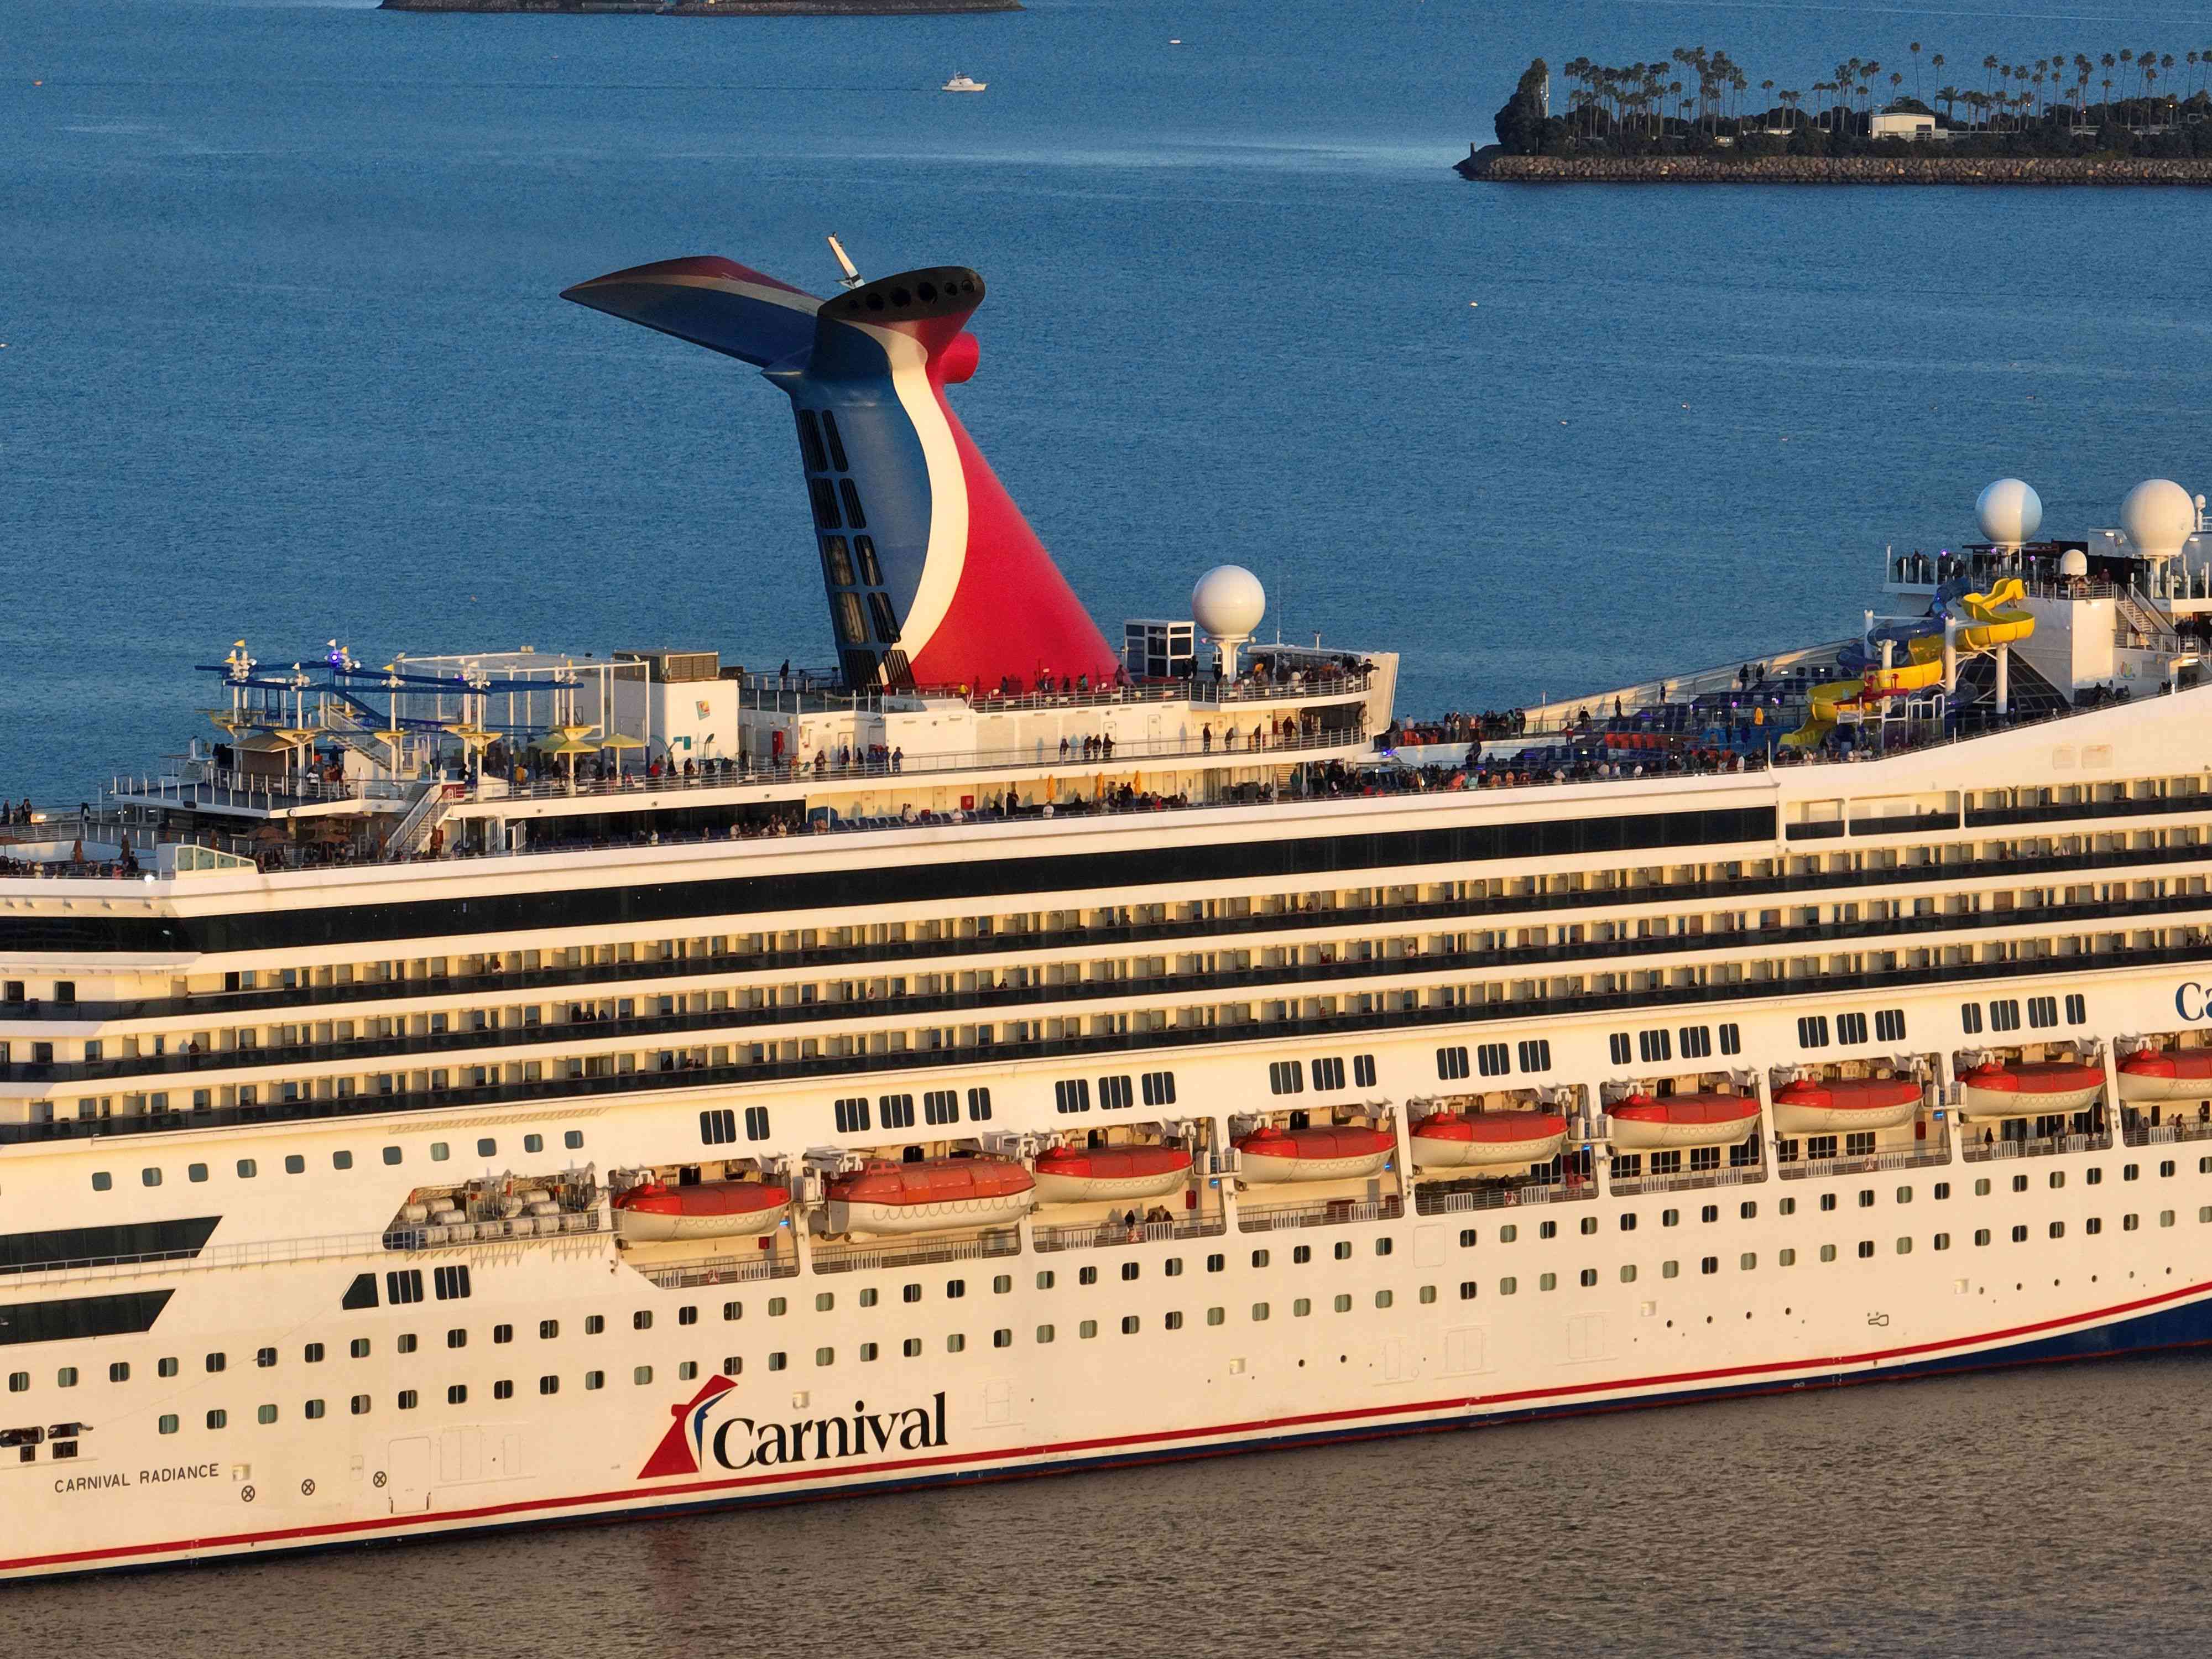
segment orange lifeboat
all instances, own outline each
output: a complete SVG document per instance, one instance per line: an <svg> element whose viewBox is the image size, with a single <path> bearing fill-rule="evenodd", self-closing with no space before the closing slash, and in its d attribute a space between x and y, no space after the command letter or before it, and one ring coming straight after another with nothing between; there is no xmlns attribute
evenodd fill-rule
<svg viewBox="0 0 2212 1659"><path fill-rule="evenodd" d="M1516 1111L1468 1115L1444 1110L1423 1118L1411 1131L1411 1155L1417 1170L1521 1168L1550 1160L1563 1150L1565 1139L1565 1119L1559 1114Z"/></svg>
<svg viewBox="0 0 2212 1659"><path fill-rule="evenodd" d="M783 1185L757 1182L719 1182L672 1187L650 1180L617 1194L611 1200L616 1236L629 1243L656 1243L700 1238L752 1236L772 1231L781 1224L792 1195Z"/></svg>
<svg viewBox="0 0 2212 1659"><path fill-rule="evenodd" d="M1626 1097L1610 1108L1613 1144L1616 1149L1632 1152L1737 1144L1756 1127L1759 1110L1754 1097L1714 1093L1688 1093L1657 1099L1639 1094Z"/></svg>
<svg viewBox="0 0 2212 1659"><path fill-rule="evenodd" d="M2106 1078L2101 1066L2075 1062L1999 1063L1992 1061L1976 1068L1961 1079L1962 1107L1972 1115L2000 1118L2069 1113L2090 1107L2102 1091Z"/></svg>
<svg viewBox="0 0 2212 1659"><path fill-rule="evenodd" d="M1036 1182L1028 1170L1017 1163L992 1158L940 1158L905 1163L871 1162L860 1170L832 1178L827 1190L829 1232L841 1234L900 1234L1011 1224L1027 1213L1036 1201Z"/></svg>
<svg viewBox="0 0 2212 1659"><path fill-rule="evenodd" d="M1041 1153L1035 1164L1036 1197L1040 1203L1056 1204L1127 1200L1166 1195L1186 1184L1193 1160L1187 1148L1167 1146L1122 1146L1092 1148L1059 1146Z"/></svg>
<svg viewBox="0 0 2212 1659"><path fill-rule="evenodd" d="M1385 1167L1395 1143L1393 1135L1386 1130L1354 1127L1316 1127L1287 1130L1265 1127L1234 1142L1241 1156L1241 1174L1249 1184L1267 1184L1347 1179L1376 1174Z"/></svg>
<svg viewBox="0 0 2212 1659"><path fill-rule="evenodd" d="M1901 1125L1913 1119L1922 1099L1922 1085L1908 1078L1839 1079L1826 1083L1799 1079L1773 1091L1772 1100L1777 1133L1790 1135L1862 1132Z"/></svg>
<svg viewBox="0 0 2212 1659"><path fill-rule="evenodd" d="M2193 1100L2212 1098L2212 1048L2181 1050L2138 1050L2120 1061L2118 1066L2119 1097L2124 1101Z"/></svg>

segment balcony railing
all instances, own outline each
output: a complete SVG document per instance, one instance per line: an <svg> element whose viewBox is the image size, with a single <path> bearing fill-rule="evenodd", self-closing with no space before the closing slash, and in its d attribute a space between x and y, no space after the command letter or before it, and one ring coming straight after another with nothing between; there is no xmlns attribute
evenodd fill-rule
<svg viewBox="0 0 2212 1659"><path fill-rule="evenodd" d="M1906 1152L1895 1151L1826 1158L1778 1159L1780 1178L1786 1180L1815 1179L1867 1172L1914 1169L1947 1164L1951 1161L1948 1144L1925 1150Z"/></svg>
<svg viewBox="0 0 2212 1659"><path fill-rule="evenodd" d="M1769 1177L1764 1165L1753 1165L1613 1179L1608 1182L1610 1194L1619 1197L1762 1183Z"/></svg>
<svg viewBox="0 0 2212 1659"><path fill-rule="evenodd" d="M1965 1162L1979 1162L2108 1150L2112 1143L2110 1133L2089 1135L2072 1134L2024 1139L1995 1139L1978 1144L1970 1139L1961 1150Z"/></svg>
<svg viewBox="0 0 2212 1659"><path fill-rule="evenodd" d="M810 1251L811 1265L817 1273L844 1273L1018 1255L1021 1248L1018 1233L1010 1231L988 1232L974 1238L876 1244L813 1244Z"/></svg>
<svg viewBox="0 0 2212 1659"><path fill-rule="evenodd" d="M1421 1215L1438 1215L1595 1199L1597 1195L1597 1183L1586 1178L1559 1182L1528 1182L1516 1186L1498 1186L1471 1188L1445 1188L1426 1185L1416 1187L1415 1212Z"/></svg>
<svg viewBox="0 0 2212 1659"><path fill-rule="evenodd" d="M2123 1128L2124 1144L2132 1147L2182 1143L2212 1139L2212 1122L2183 1121L2154 1126L2142 1122Z"/></svg>
<svg viewBox="0 0 2212 1659"><path fill-rule="evenodd" d="M1033 1248L1040 1254L1073 1249L1219 1237L1225 1232L1225 1220L1218 1214L1165 1222L1143 1222L1134 1226L1109 1222L1033 1228Z"/></svg>
<svg viewBox="0 0 2212 1659"><path fill-rule="evenodd" d="M1243 1233L1399 1219L1403 1215L1403 1199L1395 1194L1377 1200L1336 1200L1303 1204L1238 1206L1238 1228Z"/></svg>
<svg viewBox="0 0 2212 1659"><path fill-rule="evenodd" d="M799 1269L795 1257L780 1251L762 1251L757 1258L713 1257L656 1264L636 1268L640 1274L659 1288L672 1290L796 1277Z"/></svg>

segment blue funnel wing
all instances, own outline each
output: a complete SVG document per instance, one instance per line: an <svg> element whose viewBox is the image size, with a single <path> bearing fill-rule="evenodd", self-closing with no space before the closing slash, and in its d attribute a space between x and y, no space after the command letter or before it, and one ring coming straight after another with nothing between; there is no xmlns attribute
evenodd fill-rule
<svg viewBox="0 0 2212 1659"><path fill-rule="evenodd" d="M820 299L730 260L714 257L693 257L646 264L594 278L564 290L561 297L763 368L807 353L813 343Z"/></svg>

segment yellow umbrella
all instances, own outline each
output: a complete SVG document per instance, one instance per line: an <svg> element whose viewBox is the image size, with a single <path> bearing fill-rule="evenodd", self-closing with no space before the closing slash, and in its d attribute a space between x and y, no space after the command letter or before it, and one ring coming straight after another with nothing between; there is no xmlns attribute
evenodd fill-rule
<svg viewBox="0 0 2212 1659"><path fill-rule="evenodd" d="M562 741L580 740L589 737L598 729L595 723L573 723L553 726L550 734Z"/></svg>
<svg viewBox="0 0 2212 1659"><path fill-rule="evenodd" d="M621 751L627 749L642 749L647 746L644 740L619 732L609 732L597 740L597 746L603 750L611 749L617 751L616 771L618 779L621 775Z"/></svg>

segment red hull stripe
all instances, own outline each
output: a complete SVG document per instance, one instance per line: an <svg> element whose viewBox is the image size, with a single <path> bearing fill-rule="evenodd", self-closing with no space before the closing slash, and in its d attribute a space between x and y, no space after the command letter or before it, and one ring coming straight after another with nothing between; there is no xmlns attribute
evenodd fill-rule
<svg viewBox="0 0 2212 1659"><path fill-rule="evenodd" d="M623 1489L451 1511L429 1512L252 1533L239 1533L159 1543L0 1560L0 1572L48 1566L78 1565L264 1544L331 1541L409 1528L431 1520L441 1525L581 1509L641 1498L697 1498L806 1481L825 1474L841 1477L894 1475L978 1462L1057 1458L1097 1451L1340 1424L1369 1422L1435 1412L1507 1408L1539 1401L1566 1401L1595 1395L1733 1382L1801 1372L1821 1372L1960 1350L2096 1323L2186 1300L2212 1290L2212 1282L2204 1282L2100 1310L1966 1337L1778 1364L1757 1364L1487 1395L1474 1395L1350 1410L1244 1421L1193 1429L1119 1436L781 1474Z"/></svg>

